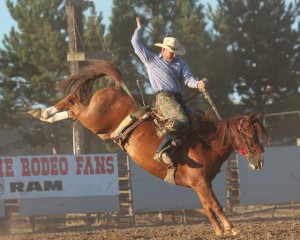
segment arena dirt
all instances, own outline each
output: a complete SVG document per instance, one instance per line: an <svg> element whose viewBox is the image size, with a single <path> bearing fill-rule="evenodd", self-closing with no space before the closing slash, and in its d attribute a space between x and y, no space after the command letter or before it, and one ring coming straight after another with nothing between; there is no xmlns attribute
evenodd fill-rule
<svg viewBox="0 0 300 240"><path fill-rule="evenodd" d="M239 236L223 238L217 238L210 223L205 217L197 223L178 224L174 223L165 225L147 226L124 228L113 227L104 229L100 226L91 229L78 231L75 227L70 230L59 230L43 231L39 230L34 233L28 232L20 234L21 233L0 233L0 240L84 240L95 239L100 240L104 239L111 240L132 240L136 239L145 240L204 240L222 239L251 240L300 240L300 212L299 208L295 209L283 209L267 211L263 210L257 211L250 209L246 211L229 216L230 219L234 225L240 232Z"/></svg>

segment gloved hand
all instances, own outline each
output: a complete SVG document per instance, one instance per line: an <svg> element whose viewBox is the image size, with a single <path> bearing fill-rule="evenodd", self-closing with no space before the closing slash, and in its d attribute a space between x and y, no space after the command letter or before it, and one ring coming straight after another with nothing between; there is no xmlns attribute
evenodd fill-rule
<svg viewBox="0 0 300 240"><path fill-rule="evenodd" d="M207 79L205 78L203 79L201 79L197 85L197 88L201 91L205 90L207 85Z"/></svg>

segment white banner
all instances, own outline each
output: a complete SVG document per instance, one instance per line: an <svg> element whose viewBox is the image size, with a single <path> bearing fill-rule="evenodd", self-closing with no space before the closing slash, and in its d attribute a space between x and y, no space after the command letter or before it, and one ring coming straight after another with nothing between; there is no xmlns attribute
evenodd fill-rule
<svg viewBox="0 0 300 240"><path fill-rule="evenodd" d="M5 157L0 157L0 199L34 198L49 197L64 197L87 196L99 196L118 195L118 171L117 154L102 154L100 155L60 155L38 156L27 156Z"/></svg>

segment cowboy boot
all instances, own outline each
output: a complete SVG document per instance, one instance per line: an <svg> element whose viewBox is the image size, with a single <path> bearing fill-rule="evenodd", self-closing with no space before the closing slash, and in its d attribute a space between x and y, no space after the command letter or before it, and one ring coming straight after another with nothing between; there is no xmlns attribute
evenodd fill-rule
<svg viewBox="0 0 300 240"><path fill-rule="evenodd" d="M173 163L173 162L167 151L168 150L163 149L162 151L155 153L154 158L156 161L163 162L169 165Z"/></svg>

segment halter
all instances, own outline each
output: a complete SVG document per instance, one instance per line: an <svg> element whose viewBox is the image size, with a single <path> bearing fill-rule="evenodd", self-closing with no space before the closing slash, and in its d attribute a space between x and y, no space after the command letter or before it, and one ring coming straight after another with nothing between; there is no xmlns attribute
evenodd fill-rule
<svg viewBox="0 0 300 240"><path fill-rule="evenodd" d="M244 155L248 153L253 154L255 153L255 147L258 146L262 153L263 151L264 153L264 148L262 143L260 141L258 137L256 136L254 137L258 138L259 142L259 143L252 144L252 141L251 141L245 137L245 135L242 130L242 124L244 120L243 118L239 121L238 132L241 137L242 142L244 142L247 147L247 149L239 150L237 150L238 153Z"/></svg>

